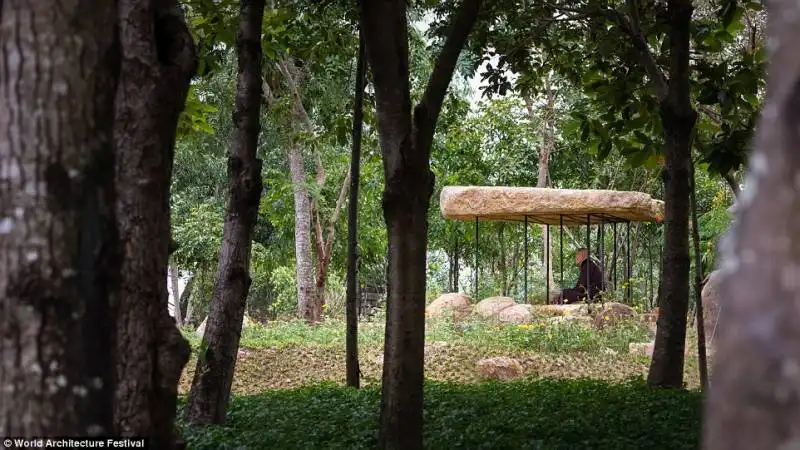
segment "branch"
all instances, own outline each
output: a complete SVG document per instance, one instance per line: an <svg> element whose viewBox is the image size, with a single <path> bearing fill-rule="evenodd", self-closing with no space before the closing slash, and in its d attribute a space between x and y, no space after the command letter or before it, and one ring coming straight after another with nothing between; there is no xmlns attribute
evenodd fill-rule
<svg viewBox="0 0 800 450"><path fill-rule="evenodd" d="M295 65L291 57L286 57L286 58L279 60L277 64L279 71L283 74L292 96L295 115L304 127L309 131L313 131L313 126L309 116L302 102L297 84L296 77L297 77Z"/></svg>
<svg viewBox="0 0 800 450"><path fill-rule="evenodd" d="M650 49L641 29L641 24L637 0L625 0L631 15L631 21L619 10L599 7L595 9L572 8L546 2L546 6L562 12L575 13L602 17L614 23L632 38L633 44L640 56L641 62L652 81L657 93L658 100L662 101L668 94L668 82L663 72L659 67L653 54Z"/></svg>
<svg viewBox="0 0 800 450"><path fill-rule="evenodd" d="M325 244L325 258L330 261L331 251L335 230L335 225L340 215L348 193L351 174L349 169L343 181L337 201L333 212L329 219L328 228L328 235Z"/></svg>
<svg viewBox="0 0 800 450"><path fill-rule="evenodd" d="M463 0L461 6L455 16L448 36L435 64L424 93L421 103L415 108L414 117L416 144L423 157L428 158L438 116L460 54L475 23L483 0Z"/></svg>
<svg viewBox="0 0 800 450"><path fill-rule="evenodd" d="M632 38L632 44L639 54L643 65L646 71L652 80L657 93L658 100L661 101L667 97L668 91L668 82L663 72L659 67L653 54L650 49L646 40L641 30L638 8L636 0L625 0L631 13L632 20L630 21L620 12L614 9L602 8L598 10L599 14L617 25Z"/></svg>
<svg viewBox="0 0 800 450"><path fill-rule="evenodd" d="M700 112L704 113L716 126L721 126L723 122L718 113L708 106L706 105L698 105L697 108Z"/></svg>

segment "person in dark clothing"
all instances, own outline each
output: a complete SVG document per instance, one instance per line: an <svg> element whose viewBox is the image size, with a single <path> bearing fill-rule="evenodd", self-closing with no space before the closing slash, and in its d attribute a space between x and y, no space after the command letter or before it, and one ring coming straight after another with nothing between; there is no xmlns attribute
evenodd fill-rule
<svg viewBox="0 0 800 450"><path fill-rule="evenodd" d="M565 288L561 292L556 294L553 303L561 303L565 304L572 303L577 303L586 300L587 288L588 287L593 299L601 292L605 289L604 282L604 277L602 271L596 263L589 258L589 254L587 248L581 248L576 251L576 264L580 267L578 280L574 288Z"/></svg>

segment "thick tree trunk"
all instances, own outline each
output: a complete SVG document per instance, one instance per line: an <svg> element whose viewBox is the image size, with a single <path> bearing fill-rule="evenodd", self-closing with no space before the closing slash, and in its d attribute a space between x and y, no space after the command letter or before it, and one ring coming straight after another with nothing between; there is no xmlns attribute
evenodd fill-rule
<svg viewBox="0 0 800 450"><path fill-rule="evenodd" d="M175 448L174 423L178 380L189 357L189 348L168 313L168 294L164 279L167 273L171 238L169 196L176 128L196 63L193 44L181 10L176 2L153 3L147 0L124 0L119 2L120 28L123 52L122 73L116 100L115 142L119 153L116 168L118 196L117 211L121 237L126 250L122 273L122 291L118 321L118 342L121 354L126 355L117 364L118 381L114 418L118 432L123 435L151 436L151 445L157 448Z"/></svg>
<svg viewBox="0 0 800 450"><path fill-rule="evenodd" d="M200 424L223 423L227 414L247 295L251 284L250 265L253 231L256 225L262 189L262 163L257 157L261 99L261 62L262 58L261 35L265 4L264 0L241 0L236 50L238 59L237 91L233 116L234 127L228 164L229 190L222 245L207 325L203 338L203 351L199 356L186 411L186 421Z"/></svg>
<svg viewBox="0 0 800 450"><path fill-rule="evenodd" d="M798 174L800 170L800 102L800 55L795 44L800 44L800 18L797 1L775 0L767 3L770 57L766 99L750 164L750 170L731 231L723 240L721 294L725 301L725 326L720 329L706 412L704 448L712 450L779 449L796 447L800 439L800 397L796 394L800 381L800 329L797 324L800 316L800 295L798 269L800 265L800 196L798 192Z"/></svg>
<svg viewBox="0 0 800 450"><path fill-rule="evenodd" d="M366 51L364 43L363 33L359 30L359 49L356 74L352 137L352 145L350 171L350 193L348 207L348 249L346 291L346 321L347 325L346 342L346 374L347 386L359 388L360 384L360 373L358 355L358 293L357 289L358 261L358 208L360 173L361 137L362 139L364 86L366 77Z"/></svg>
<svg viewBox="0 0 800 450"><path fill-rule="evenodd" d="M181 303L181 299L179 287L180 276L180 272L178 268L174 263L169 266L169 275L171 286L173 302L172 306L173 308L173 318L177 325L182 324Z"/></svg>
<svg viewBox="0 0 800 450"><path fill-rule="evenodd" d="M407 18L405 0L362 2L361 20L375 88L379 134L384 166L385 185L383 207L388 234L387 315L380 421L379 444L381 448L411 450L422 449L422 424L427 232L427 214L434 181L429 162L431 146L437 120L456 62L477 17L481 0L465 0L455 15L449 35L437 60L420 104L415 109L412 124L409 78Z"/></svg>
<svg viewBox="0 0 800 450"><path fill-rule="evenodd" d="M301 151L297 145L293 144L289 152L289 162L294 194L296 271L298 300L298 312L300 316L310 323L318 322L321 318L321 313L316 306L316 289L313 270L311 238L311 201L307 191Z"/></svg>
<svg viewBox="0 0 800 450"><path fill-rule="evenodd" d="M0 60L0 193L0 393L0 436L79 436L113 434L113 403L115 351L115 314L121 255L115 216L113 121L114 94L119 77L120 53L116 32L117 12L114 2L105 2L86 9L74 1L56 7L45 1L0 2L0 41L4 47Z"/></svg>
<svg viewBox="0 0 800 450"><path fill-rule="evenodd" d="M653 356L648 377L648 384L652 386L681 388L683 384L683 370L689 290L689 272L690 266L688 241L691 135L697 116L690 103L689 60L690 23L693 7L689 0L670 0L668 8L670 27L670 56L671 64L667 97L661 101L661 115L667 148L666 163L666 174L668 178L665 191L665 238L662 293L661 312L659 316Z"/></svg>

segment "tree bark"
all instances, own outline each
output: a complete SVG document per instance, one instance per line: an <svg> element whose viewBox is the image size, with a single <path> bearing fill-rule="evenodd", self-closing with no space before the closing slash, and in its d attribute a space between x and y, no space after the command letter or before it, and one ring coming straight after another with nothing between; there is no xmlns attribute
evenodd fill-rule
<svg viewBox="0 0 800 450"><path fill-rule="evenodd" d="M348 207L348 248L346 294L346 374L347 386L359 388L360 384L360 373L358 355L358 293L357 289L358 261L358 208L360 173L361 142L363 125L363 108L364 88L366 76L366 51L363 34L359 29L359 49L357 63L353 120L351 161L350 168L350 191Z"/></svg>
<svg viewBox="0 0 800 450"><path fill-rule="evenodd" d="M173 318L176 324L180 325L182 324L181 303L181 299L179 287L180 275L179 269L176 265L172 264L169 267L169 276L171 284L173 303L172 305L173 309Z"/></svg>
<svg viewBox="0 0 800 450"><path fill-rule="evenodd" d="M191 301L193 291L197 275L193 274L188 280L180 297L180 303L182 310L185 309L186 313L184 318L182 324L188 324L192 322L194 309L193 304Z"/></svg>
<svg viewBox="0 0 800 450"><path fill-rule="evenodd" d="M732 173L728 173L723 176L724 179L733 193L735 200L740 196L740 188L738 183Z"/></svg>
<svg viewBox="0 0 800 450"><path fill-rule="evenodd" d="M691 164L690 189L691 215L691 224L693 243L693 249L695 264L695 272L694 289L696 309L697 339L697 345L699 365L699 375L702 389L706 390L708 386L707 359L702 298L701 294L703 281L705 277L700 248L700 238L697 217L696 183L695 180L695 169L693 164Z"/></svg>
<svg viewBox="0 0 800 450"><path fill-rule="evenodd" d="M311 203L307 189L301 151L297 144L293 143L288 156L293 187L295 216L295 244L298 303L298 311L301 317L310 323L318 322L321 318L321 311L317 310L315 296L316 290L314 280L311 245Z"/></svg>
<svg viewBox="0 0 800 450"><path fill-rule="evenodd" d="M157 448L175 448L181 444L177 442L173 424L176 410L177 385L183 368L189 357L189 348L168 313L168 294L164 279L167 273L171 238L169 196L177 124L196 65L194 46L179 5L173 1L157 3L146 0L121 0L119 4L120 29L123 54L121 79L116 98L115 141L119 154L116 166L117 210L120 233L125 250L117 336L120 352L126 356L117 363L117 386L114 419L118 433L127 436L151 436L151 445Z"/></svg>
<svg viewBox="0 0 800 450"><path fill-rule="evenodd" d="M747 188L740 197L735 220L729 233L723 241L721 257L721 298L725 299L725 326L720 329L716 347L715 367L705 413L704 448L712 450L771 449L796 447L800 437L800 397L796 394L800 380L800 329L797 325L800 314L800 297L798 269L800 265L800 222L797 217L800 205L797 188L800 163L798 128L800 124L800 56L795 45L800 43L800 19L797 2L787 0L775 0L767 3L767 10L770 56L766 98L749 165Z"/></svg>
<svg viewBox="0 0 800 450"><path fill-rule="evenodd" d="M303 163L303 155L298 142L293 142L288 155L295 205L295 240L297 285L298 295L298 314L309 323L315 323L320 321L322 316L321 299L317 297L317 291L314 275L312 253L312 220L313 206L306 185L306 176ZM309 132L313 132L311 121L302 103L298 86L298 75L294 61L290 56L279 62L278 67L289 88L292 106L293 121ZM324 178L324 173L318 173L318 177ZM318 172L322 169L318 163Z"/></svg>
<svg viewBox="0 0 800 450"><path fill-rule="evenodd" d="M465 0L455 15L449 35L437 60L420 103L415 107L412 124L409 76L407 17L405 0L361 2L361 22L375 89L379 135L384 165L385 190L383 196L383 210L388 233L387 312L379 439L380 448L411 450L422 449L422 424L427 232L427 214L434 183L433 174L430 170L430 150L438 116L459 55L476 20L481 0Z"/></svg>
<svg viewBox="0 0 800 450"><path fill-rule="evenodd" d="M116 31L117 11L113 1L86 7L73 1L56 8L45 1L0 2L0 39L3 49L0 59L0 124L3 130L0 141L0 381L0 436L77 436L113 434L113 404L115 349L115 315L121 257L121 250L115 218L113 107L120 66L120 49Z"/></svg>
<svg viewBox="0 0 800 450"><path fill-rule="evenodd" d="M257 158L258 140L260 129L261 81L261 34L265 4L264 0L241 0L240 6L239 29L236 44L238 59L237 91L233 116L234 127L228 164L229 195L223 233L223 239L208 320L203 339L203 352L199 356L186 411L187 422L200 424L223 423L227 413L245 309L246 298L251 284L250 269L253 230L256 225L262 189L261 160Z"/></svg>
<svg viewBox="0 0 800 450"><path fill-rule="evenodd" d="M683 384L683 370L689 290L689 259L688 236L689 186L691 157L691 136L697 115L690 103L689 64L690 23L693 10L691 2L687 0L670 0L668 4L670 52L670 73L667 97L660 102L660 113L664 131L667 150L665 174L668 178L665 190L665 238L661 313L659 317L652 362L648 376L648 384L652 386L681 388Z"/></svg>

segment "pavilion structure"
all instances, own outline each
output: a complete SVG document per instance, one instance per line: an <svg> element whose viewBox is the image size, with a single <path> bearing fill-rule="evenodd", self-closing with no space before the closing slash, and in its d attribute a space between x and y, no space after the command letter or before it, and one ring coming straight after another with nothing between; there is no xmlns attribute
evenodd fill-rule
<svg viewBox="0 0 800 450"><path fill-rule="evenodd" d="M524 287L525 303L528 298L528 224L543 224L549 237L551 226L558 226L560 230L560 285L564 288L564 226L586 226L585 245L591 258L591 226L597 224L600 243L598 250L600 254L601 268L605 274L604 258L606 229L609 225L613 234L613 250L615 259L617 254L617 229L619 224L627 227L625 278L627 282L625 292L626 303L630 303L632 292L631 282L632 274L632 264L630 250L630 226L632 222L662 222L664 214L664 203L643 192L517 187L449 186L443 189L440 196L440 209L444 218L449 219L474 222L476 235L474 272L475 296L477 301L479 282L478 278L479 270L478 249L481 221L502 221L522 223L524 227ZM545 269L548 274L551 266L550 244L545 247ZM617 263L613 267L613 287L617 288ZM550 279L546 276L546 290L548 298L551 290Z"/></svg>

